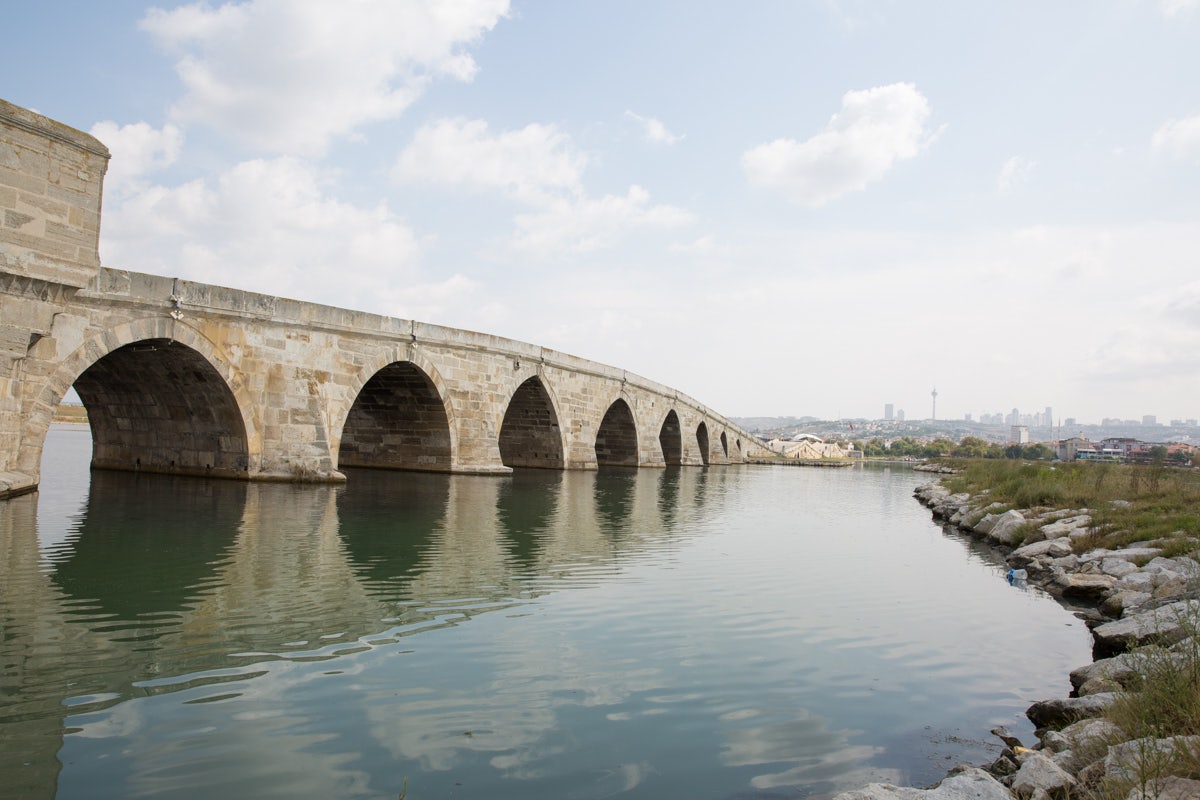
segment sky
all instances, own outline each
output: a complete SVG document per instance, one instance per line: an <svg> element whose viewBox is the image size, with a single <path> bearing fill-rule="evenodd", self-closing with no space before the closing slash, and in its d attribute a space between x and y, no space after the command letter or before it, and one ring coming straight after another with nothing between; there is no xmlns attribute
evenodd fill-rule
<svg viewBox="0 0 1200 800"><path fill-rule="evenodd" d="M110 148L100 245L102 264L511 337L622 368L681 390L726 416L882 417L888 402L914 420L929 417L936 387L938 419L1052 407L1057 420L1200 418L1200 0L1018 0L989 4L917 0L571 0L251 0L223 4L44 0L5 8L0 97L94 135Z"/></svg>

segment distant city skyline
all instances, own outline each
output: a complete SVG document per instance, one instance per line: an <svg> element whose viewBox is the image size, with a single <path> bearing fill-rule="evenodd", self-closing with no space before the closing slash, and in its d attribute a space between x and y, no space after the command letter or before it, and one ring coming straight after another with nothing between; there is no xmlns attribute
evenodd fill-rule
<svg viewBox="0 0 1200 800"><path fill-rule="evenodd" d="M999 411L976 414L970 411L959 417L932 416L927 419L947 422L958 420L986 425L1008 426L1023 425L1034 428L1051 428L1078 425L1129 425L1150 427L1163 426L1200 426L1200 417L1173 418L1168 422L1160 422L1156 414L1145 414L1135 418L1105 417L1090 421L1071 417L1055 416L1053 407L1048 406L1036 412L1023 412L1014 407L1008 412ZM840 417L844 419L871 419L884 421L903 420L905 412L893 403L884 403L882 416L876 417Z"/></svg>

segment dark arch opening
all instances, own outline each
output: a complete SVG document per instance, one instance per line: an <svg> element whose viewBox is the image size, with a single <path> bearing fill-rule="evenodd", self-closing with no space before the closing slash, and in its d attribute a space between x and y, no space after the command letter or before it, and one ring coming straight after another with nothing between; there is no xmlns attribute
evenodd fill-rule
<svg viewBox="0 0 1200 800"><path fill-rule="evenodd" d="M349 412L343 429L339 452L339 467L361 467L398 470L449 471L451 466L451 443L449 425L444 406L433 382L421 369L408 362L395 362L380 370L364 385Z"/></svg>
<svg viewBox="0 0 1200 800"><path fill-rule="evenodd" d="M609 408L603 418L597 436L595 447L597 466L638 466L638 450L636 426L632 412L626 402L619 397Z"/></svg>
<svg viewBox="0 0 1200 800"><path fill-rule="evenodd" d="M720 441L723 453L725 458L727 459L729 454L728 440L727 437L726 432L722 431L720 437Z"/></svg>
<svg viewBox="0 0 1200 800"><path fill-rule="evenodd" d="M245 478L248 470L248 447L245 426L235 398L226 381L202 355L188 346L167 339L149 339L123 346L101 358L78 377L73 385L87 411L93 442L92 468Z"/></svg>
<svg viewBox="0 0 1200 800"><path fill-rule="evenodd" d="M663 421L659 434L659 442L665 464L670 465L680 465L682 461L682 435L679 420L675 410L670 410Z"/></svg>
<svg viewBox="0 0 1200 800"><path fill-rule="evenodd" d="M697 444L700 451L701 458L704 465L708 465L710 462L709 437L706 423L700 422L697 428L696 433Z"/></svg>
<svg viewBox="0 0 1200 800"><path fill-rule="evenodd" d="M524 381L513 394L505 413L500 432L499 445L502 461L506 466L562 469L564 464L560 427L548 393L538 377L534 376Z"/></svg>

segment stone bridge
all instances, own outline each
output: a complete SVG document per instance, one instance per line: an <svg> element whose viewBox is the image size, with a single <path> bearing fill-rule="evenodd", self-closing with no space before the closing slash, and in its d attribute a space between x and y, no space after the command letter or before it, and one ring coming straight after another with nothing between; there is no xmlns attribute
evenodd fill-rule
<svg viewBox="0 0 1200 800"><path fill-rule="evenodd" d="M57 405L73 386L89 412L94 467L257 480L339 481L345 466L454 472L508 474L513 468L590 469L609 465L646 467L723 464L769 455L753 436L688 396L625 371L512 339L100 266L98 252L102 183L109 156L106 146L86 134L0 100L0 441L0 498L37 487L44 439Z"/></svg>

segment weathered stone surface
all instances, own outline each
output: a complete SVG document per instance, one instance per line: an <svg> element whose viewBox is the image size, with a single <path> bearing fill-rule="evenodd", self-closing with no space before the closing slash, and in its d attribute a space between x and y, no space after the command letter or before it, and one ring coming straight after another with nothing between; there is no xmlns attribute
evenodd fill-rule
<svg viewBox="0 0 1200 800"><path fill-rule="evenodd" d="M1153 595L1147 592L1134 591L1117 586L1113 592L1108 595L1103 602L1102 608L1109 616L1120 617L1144 607L1153 599Z"/></svg>
<svg viewBox="0 0 1200 800"><path fill-rule="evenodd" d="M1137 657L1127 652L1108 658L1100 659L1072 671L1069 677L1074 688L1078 691L1083 686L1091 681L1106 680L1122 686L1136 674Z"/></svg>
<svg viewBox="0 0 1200 800"><path fill-rule="evenodd" d="M1077 721L1062 729L1059 733L1071 743L1071 748L1076 751L1085 750L1102 750L1110 743L1120 740L1124 734L1120 727L1106 719L1090 718Z"/></svg>
<svg viewBox="0 0 1200 800"><path fill-rule="evenodd" d="M1161 554L1161 549L1153 547L1129 547L1118 550L1113 550L1097 548L1090 551L1081 556L1081 561L1087 563L1094 562L1098 563L1108 559L1120 559L1132 562L1141 561L1148 561Z"/></svg>
<svg viewBox="0 0 1200 800"><path fill-rule="evenodd" d="M1030 563L1037 559L1046 558L1061 558L1071 554L1071 547L1069 542L1061 539L1051 539L1024 545L1013 551L1007 558L1008 563L1015 565L1022 566Z"/></svg>
<svg viewBox="0 0 1200 800"><path fill-rule="evenodd" d="M1101 561L1101 570L1106 574L1119 579L1139 570L1138 566L1126 559L1109 557L1105 558Z"/></svg>
<svg viewBox="0 0 1200 800"><path fill-rule="evenodd" d="M1060 729L1065 726L1083 719L1099 716L1115 701L1115 695L1111 693L1098 693L1089 696L1046 700L1034 703L1026 712L1027 717L1037 726Z"/></svg>
<svg viewBox="0 0 1200 800"><path fill-rule="evenodd" d="M1143 592L1149 594L1153 592L1154 586L1154 575L1141 569L1126 575L1120 578L1120 587L1125 590Z"/></svg>
<svg viewBox="0 0 1200 800"><path fill-rule="evenodd" d="M1081 514L1056 521L1042 526L1038 531L1047 539L1055 539L1069 536L1074 531L1087 527L1091 522L1091 517L1085 514Z"/></svg>
<svg viewBox="0 0 1200 800"><path fill-rule="evenodd" d="M1101 601L1116 585L1118 580L1108 575L1076 572L1056 575L1055 582L1065 597L1080 599L1090 601Z"/></svg>
<svg viewBox="0 0 1200 800"><path fill-rule="evenodd" d="M1167 645L1183 639L1187 629L1184 623L1189 619L1193 621L1200 617L1200 602L1184 600L1141 612L1097 626L1093 631L1097 653L1101 655L1113 654L1154 641Z"/></svg>
<svg viewBox="0 0 1200 800"><path fill-rule="evenodd" d="M1011 788L1018 798L1030 798L1039 790L1053 797L1065 794L1076 782L1074 777L1056 764L1053 760L1039 752L1030 752L1019 756L1020 768L1013 778Z"/></svg>
<svg viewBox="0 0 1200 800"><path fill-rule="evenodd" d="M924 790L876 783L854 790L837 794L832 800L1012 800L1013 794L1002 784L984 770L972 767L957 769L934 788Z"/></svg>
<svg viewBox="0 0 1200 800"><path fill-rule="evenodd" d="M1182 558L1168 558L1157 556L1148 562L1143 569L1151 573L1162 572L1175 573L1188 578L1200 578L1200 564L1190 559Z"/></svg>
<svg viewBox="0 0 1200 800"><path fill-rule="evenodd" d="M1010 510L998 515L989 515L975 528L976 532L984 534L990 539L1005 545L1012 545L1016 542L1014 535L1015 531L1025 524L1026 520L1020 512L1015 510Z"/></svg>

